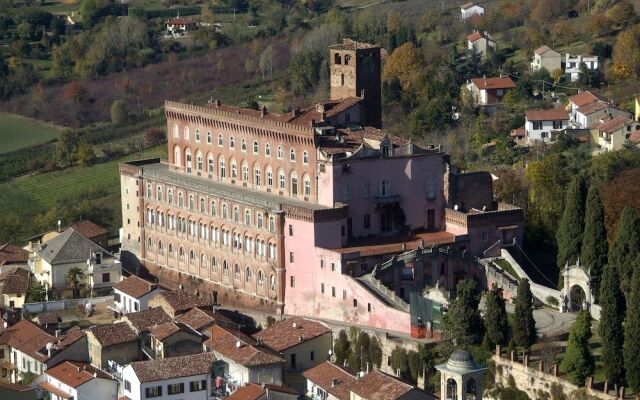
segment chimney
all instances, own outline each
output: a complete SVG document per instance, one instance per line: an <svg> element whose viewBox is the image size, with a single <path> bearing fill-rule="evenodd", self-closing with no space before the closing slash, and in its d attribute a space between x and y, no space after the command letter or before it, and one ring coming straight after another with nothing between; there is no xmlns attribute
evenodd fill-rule
<svg viewBox="0 0 640 400"><path fill-rule="evenodd" d="M259 116L264 117L267 113L267 111L266 106L263 105L261 109L261 115Z"/></svg>
<svg viewBox="0 0 640 400"><path fill-rule="evenodd" d="M214 102L214 103L216 107L220 107L221 105L221 101L218 99L217 98Z"/></svg>
<svg viewBox="0 0 640 400"><path fill-rule="evenodd" d="M331 387L335 387L337 383L337 379L335 378L334 377L331 381Z"/></svg>
<svg viewBox="0 0 640 400"><path fill-rule="evenodd" d="M325 111L325 105L322 103L318 103L316 106L316 111L319 113L324 113Z"/></svg>

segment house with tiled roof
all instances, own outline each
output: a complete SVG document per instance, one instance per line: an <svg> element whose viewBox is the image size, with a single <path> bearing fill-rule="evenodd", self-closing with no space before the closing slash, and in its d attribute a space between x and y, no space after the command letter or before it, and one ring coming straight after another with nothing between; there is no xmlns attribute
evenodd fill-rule
<svg viewBox="0 0 640 400"><path fill-rule="evenodd" d="M510 77L491 77L473 78L466 86L474 106L484 109L487 113L491 114L497 112L502 105L503 98L509 90L513 89L517 86Z"/></svg>
<svg viewBox="0 0 640 400"><path fill-rule="evenodd" d="M87 330L89 359L92 365L102 369L107 368L109 360L122 365L139 359L138 334L125 321L111 324L99 325Z"/></svg>
<svg viewBox="0 0 640 400"><path fill-rule="evenodd" d="M547 142L555 140L557 134L568 127L569 115L565 109L561 108L553 109L530 109L525 112L525 135L528 143L539 142Z"/></svg>
<svg viewBox="0 0 640 400"><path fill-rule="evenodd" d="M134 312L126 315L119 320L126 323L138 334L149 332L150 328L155 325L167 323L172 321L172 319L162 308L157 307L155 308L149 308L143 311Z"/></svg>
<svg viewBox="0 0 640 400"><path fill-rule="evenodd" d="M628 113L618 109L610 102L602 97L590 91L584 91L570 97L569 96L567 108L570 114L570 124L572 128L581 129L590 129L599 124L601 119L610 116L615 116L624 115L630 117Z"/></svg>
<svg viewBox="0 0 640 400"><path fill-rule="evenodd" d="M562 58L561 54L547 46L543 45L535 50L534 51L533 59L531 63L531 67L532 71L537 71L543 68L547 70L550 73L557 69L562 69Z"/></svg>
<svg viewBox="0 0 640 400"><path fill-rule="evenodd" d="M108 248L108 238L109 232L108 230L93 222L88 220L82 220L63 227L60 225L57 229L38 234L27 239L29 243L24 249L31 251L37 247L38 245L54 238L60 234L71 228L75 229L79 233L91 240L103 248Z"/></svg>
<svg viewBox="0 0 640 400"><path fill-rule="evenodd" d="M127 314L133 312L147 310L149 301L158 294L165 290L156 283L152 283L134 275L132 275L113 285L114 293L114 298L116 311L122 314Z"/></svg>
<svg viewBox="0 0 640 400"><path fill-rule="evenodd" d="M23 400L36 400L38 397L36 388L20 384L3 382L0 379L0 399Z"/></svg>
<svg viewBox="0 0 640 400"><path fill-rule="evenodd" d="M166 291L158 294L149 301L148 306L151 307L161 307L167 314L173 318L194 308L210 308L214 305L211 299L192 295L182 291Z"/></svg>
<svg viewBox="0 0 640 400"><path fill-rule="evenodd" d="M630 140L632 134L640 129L640 122L636 122L628 115L619 115L615 116L607 115L598 120L598 121L590 130L590 144L595 153L618 150L623 148L626 143Z"/></svg>
<svg viewBox="0 0 640 400"><path fill-rule="evenodd" d="M0 271L4 271L4 266L18 265L27 266L29 257L29 252L22 248L16 245L10 243L6 243L0 246Z"/></svg>
<svg viewBox="0 0 640 400"><path fill-rule="evenodd" d="M0 306L13 309L16 308L21 308L25 300L29 285L30 273L28 270L20 268L11 268L0 274Z"/></svg>
<svg viewBox="0 0 640 400"><path fill-rule="evenodd" d="M165 399L182 399L187 400L208 399L215 387L215 377L224 371L216 371L216 356L212 353L201 353L201 354L146 361L135 362L126 366L122 373L122 397L129 400L141 400L155 397Z"/></svg>
<svg viewBox="0 0 640 400"><path fill-rule="evenodd" d="M35 380L33 384L38 387L53 400L72 399L113 400L117 398L118 388L118 382L114 377L87 363L72 361L64 361L47 370Z"/></svg>
<svg viewBox="0 0 640 400"><path fill-rule="evenodd" d="M181 356L200 353L202 352L202 344L204 340L204 335L181 323L169 322L149 327L149 334L152 353L148 355L155 359Z"/></svg>
<svg viewBox="0 0 640 400"><path fill-rule="evenodd" d="M315 398L329 400L350 400L351 390L355 385L357 381L356 377L344 369L326 360L325 362L304 372L303 375L306 379L306 395L311 398Z"/></svg>
<svg viewBox="0 0 640 400"><path fill-rule="evenodd" d="M240 332L214 325L210 330L210 336L204 343L205 349L214 353L217 359L224 363L228 378L224 378L229 387L240 387L248 383L270 383L281 384L283 380L283 369L285 361L282 356L257 341L253 338Z"/></svg>
<svg viewBox="0 0 640 400"><path fill-rule="evenodd" d="M473 50L481 55L482 58L485 58L490 49L495 49L497 45L495 41L491 37L488 32L484 31L475 31L467 36L467 50Z"/></svg>
<svg viewBox="0 0 640 400"><path fill-rule="evenodd" d="M36 280L43 284L47 290L52 290L58 298L73 297L73 288L66 277L70 270L77 268L84 272L84 277L80 282L79 287L80 295L107 293L111 291L113 284L120 281L122 277L122 270L121 263L108 251L89 239L73 228L69 228L55 237L36 246L33 250L33 255L29 261L30 268Z"/></svg>
<svg viewBox="0 0 640 400"><path fill-rule="evenodd" d="M484 7L479 5L474 2L468 2L460 5L461 16L461 20L465 20L474 16L475 15L483 15L485 11Z"/></svg>
<svg viewBox="0 0 640 400"><path fill-rule="evenodd" d="M330 329L322 323L299 317L293 317L276 323L269 327L253 335L256 340L281 354L285 360L285 374L296 373L313 367L326 361L329 353L332 348L332 334ZM304 391L304 385L295 388L300 391Z"/></svg>
<svg viewBox="0 0 640 400"><path fill-rule="evenodd" d="M288 387L270 384L263 384L261 385L250 383L238 389L229 396L226 400L297 400L300 395L296 390Z"/></svg>
<svg viewBox="0 0 640 400"><path fill-rule="evenodd" d="M14 383L18 381L21 373L28 373L41 374L48 368L65 360L87 361L88 359L86 335L77 326L56 336L51 334L33 322L25 320L21 320L15 324L0 331L0 376L6 380Z"/></svg>

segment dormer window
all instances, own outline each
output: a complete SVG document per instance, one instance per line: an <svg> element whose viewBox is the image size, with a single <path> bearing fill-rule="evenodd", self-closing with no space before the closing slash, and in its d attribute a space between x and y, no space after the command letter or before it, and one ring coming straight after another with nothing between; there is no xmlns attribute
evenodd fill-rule
<svg viewBox="0 0 640 400"><path fill-rule="evenodd" d="M391 152L391 146L389 142L387 141L383 141L385 142L382 142L380 147L382 156L387 157L392 155Z"/></svg>
<svg viewBox="0 0 640 400"><path fill-rule="evenodd" d="M102 260L102 253L100 252L96 252L95 255L95 263L96 265L100 265Z"/></svg>

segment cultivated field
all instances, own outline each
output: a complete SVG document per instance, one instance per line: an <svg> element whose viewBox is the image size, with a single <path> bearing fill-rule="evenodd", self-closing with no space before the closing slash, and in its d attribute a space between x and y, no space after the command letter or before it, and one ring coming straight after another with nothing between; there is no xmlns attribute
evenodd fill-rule
<svg viewBox="0 0 640 400"><path fill-rule="evenodd" d="M0 139L3 143L0 146L0 153L4 153L26 147L47 142L58 137L59 129L51 125L44 122L6 113L0 113Z"/></svg>

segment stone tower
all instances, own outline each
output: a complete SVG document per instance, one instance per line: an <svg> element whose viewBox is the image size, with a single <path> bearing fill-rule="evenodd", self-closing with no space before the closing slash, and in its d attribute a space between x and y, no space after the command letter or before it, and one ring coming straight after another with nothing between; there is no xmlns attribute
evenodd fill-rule
<svg viewBox="0 0 640 400"><path fill-rule="evenodd" d="M477 364L469 352L462 350L455 350L446 363L438 365L435 368L440 371L441 377L441 400L482 400L482 382L484 373L487 368L481 366Z"/></svg>
<svg viewBox="0 0 640 400"><path fill-rule="evenodd" d="M380 46L354 41L350 39L344 39L342 44L330 46L330 72L331 100L338 100L353 97L364 97L364 119L365 125L381 128L381 67Z"/></svg>

